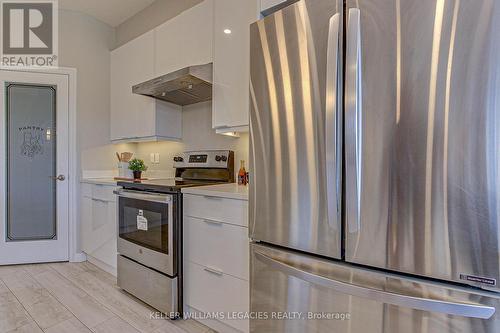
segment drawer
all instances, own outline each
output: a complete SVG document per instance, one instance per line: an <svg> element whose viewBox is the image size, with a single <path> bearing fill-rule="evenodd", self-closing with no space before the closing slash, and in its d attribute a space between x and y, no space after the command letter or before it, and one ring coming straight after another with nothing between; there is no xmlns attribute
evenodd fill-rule
<svg viewBox="0 0 500 333"><path fill-rule="evenodd" d="M184 194L184 214L193 217L212 220L248 227L248 202L244 200L229 199L225 198L207 196Z"/></svg>
<svg viewBox="0 0 500 333"><path fill-rule="evenodd" d="M92 198L109 202L115 202L116 200L116 196L113 192L115 188L114 186L109 186L96 184L92 184Z"/></svg>
<svg viewBox="0 0 500 333"><path fill-rule="evenodd" d="M81 183L81 190L82 196L90 198L92 197L92 184L85 183Z"/></svg>
<svg viewBox="0 0 500 333"><path fill-rule="evenodd" d="M247 280L249 279L249 250L248 229L244 227L185 216L184 221L184 254L186 259L195 263L212 267L234 276Z"/></svg>
<svg viewBox="0 0 500 333"><path fill-rule="evenodd" d="M122 256L118 256L117 282L118 286L158 310L168 315L179 311L178 306L177 278L171 278L139 264Z"/></svg>
<svg viewBox="0 0 500 333"><path fill-rule="evenodd" d="M208 313L221 312L225 314L229 313L238 312L247 313L249 310L249 282L224 274L216 274L206 270L209 268L190 262L186 262L184 278L185 279L184 288L185 301L188 306L200 311ZM218 319L222 322L228 325L244 332L248 332L248 320Z"/></svg>

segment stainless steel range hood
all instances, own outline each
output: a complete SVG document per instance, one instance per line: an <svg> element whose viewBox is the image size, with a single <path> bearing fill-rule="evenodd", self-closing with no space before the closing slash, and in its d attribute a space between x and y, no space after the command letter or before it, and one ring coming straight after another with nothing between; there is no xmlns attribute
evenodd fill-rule
<svg viewBox="0 0 500 333"><path fill-rule="evenodd" d="M191 66L136 85L132 89L133 93L144 95L159 99L182 106L212 100L212 87L213 67L211 62L210 64Z"/></svg>

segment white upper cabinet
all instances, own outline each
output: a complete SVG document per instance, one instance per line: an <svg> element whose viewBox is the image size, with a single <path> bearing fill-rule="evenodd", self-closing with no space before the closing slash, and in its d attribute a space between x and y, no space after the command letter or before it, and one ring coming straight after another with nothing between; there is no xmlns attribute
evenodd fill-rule
<svg viewBox="0 0 500 333"><path fill-rule="evenodd" d="M132 94L132 86L154 78L189 66L209 63L213 62L213 23L214 5L213 0L207 0L187 10L163 24L118 48L111 53L111 140L117 142L124 141L128 142L166 140L179 140L182 136L182 108L178 106L148 97Z"/></svg>
<svg viewBox="0 0 500 333"><path fill-rule="evenodd" d="M213 0L206 0L201 3L183 12L155 29L156 34L155 39L156 44L155 57L155 69L157 76L163 75L192 65L199 65L213 62Z"/></svg>
<svg viewBox="0 0 500 333"><path fill-rule="evenodd" d="M154 52L153 54L154 33L150 32L139 37L111 52L111 140L120 140L139 136L140 130L135 126L139 119L140 115L145 116L143 111L152 109L154 106L154 101L150 98L138 95L132 94L132 85L145 81L153 77L154 73Z"/></svg>
<svg viewBox="0 0 500 333"><path fill-rule="evenodd" d="M214 69L213 112L213 127L219 132L235 130L248 130L249 120L249 66L250 40L249 25L258 20L259 0L214 0L214 53L213 57Z"/></svg>
<svg viewBox="0 0 500 333"><path fill-rule="evenodd" d="M292 2L289 0L259 0L260 2L260 11L263 12L267 10L280 4L283 4L287 2Z"/></svg>
<svg viewBox="0 0 500 333"><path fill-rule="evenodd" d="M132 142L136 141L179 140L182 135L182 116L180 107L148 97L132 93L132 86L154 78L156 74L154 69L155 31L150 31L111 52L111 140L115 142L126 141Z"/></svg>

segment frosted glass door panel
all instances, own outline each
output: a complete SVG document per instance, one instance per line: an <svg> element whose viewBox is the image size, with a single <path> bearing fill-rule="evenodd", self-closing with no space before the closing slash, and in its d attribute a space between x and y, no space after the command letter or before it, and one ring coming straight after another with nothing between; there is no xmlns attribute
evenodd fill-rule
<svg viewBox="0 0 500 333"><path fill-rule="evenodd" d="M7 241L39 240L56 239L56 182L53 178L56 174L56 89L52 86L38 86L12 83L7 85L7 166Z"/></svg>

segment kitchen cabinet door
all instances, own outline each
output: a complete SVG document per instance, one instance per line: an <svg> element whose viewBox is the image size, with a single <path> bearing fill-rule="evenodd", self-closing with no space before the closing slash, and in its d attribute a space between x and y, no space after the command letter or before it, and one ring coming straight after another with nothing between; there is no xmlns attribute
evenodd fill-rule
<svg viewBox="0 0 500 333"><path fill-rule="evenodd" d="M250 40L249 25L258 19L258 0L214 0L214 74L213 107L213 128L222 129L238 127L248 127L249 123L249 68Z"/></svg>
<svg viewBox="0 0 500 333"><path fill-rule="evenodd" d="M213 0L206 0L188 10L169 20L155 29L155 42L156 46L155 55L155 68L156 76L160 76L192 65L206 64L212 62L213 33Z"/></svg>
<svg viewBox="0 0 500 333"><path fill-rule="evenodd" d="M116 203L112 192L115 187L105 187L101 185L92 185L92 192L95 193L97 188L102 188L101 192L105 194L99 197L96 195L88 196L83 194L81 200L81 245L82 249L87 255L116 270L117 242L117 228ZM112 200L108 199L113 196Z"/></svg>
<svg viewBox="0 0 500 333"><path fill-rule="evenodd" d="M249 312L249 282L224 273L215 272L210 268L190 262L185 263L185 287L184 289L185 301L189 309L194 309L202 313L208 314L213 313L239 313L244 314ZM206 323L211 328L220 332L235 332L249 333L249 319L244 319L220 318L215 322ZM224 330L217 326L217 321L227 325ZM197 313L189 311L192 316Z"/></svg>
<svg viewBox="0 0 500 333"><path fill-rule="evenodd" d="M155 100L151 98L132 93L132 86L150 79L154 78L154 31L151 31L133 40L111 52L111 140L113 141L154 135L155 123Z"/></svg>
<svg viewBox="0 0 500 333"><path fill-rule="evenodd" d="M81 214L80 225L80 242L82 250L86 252L91 248L89 243L91 239L92 227L92 202L91 198L86 196L82 196L80 210Z"/></svg>

